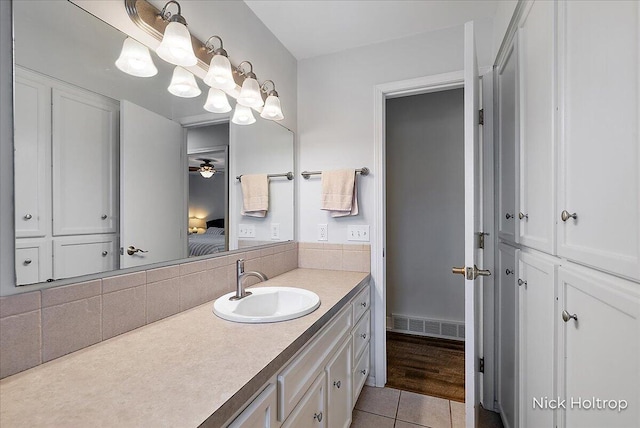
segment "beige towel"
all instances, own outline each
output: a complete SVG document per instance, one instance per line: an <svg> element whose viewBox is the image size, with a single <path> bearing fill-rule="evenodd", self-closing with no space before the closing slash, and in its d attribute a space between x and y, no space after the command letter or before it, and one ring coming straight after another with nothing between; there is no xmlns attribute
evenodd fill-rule
<svg viewBox="0 0 640 428"><path fill-rule="evenodd" d="M321 209L330 211L332 217L354 216L358 214L356 176L355 169L344 169L346 170L323 171L321 181Z"/></svg>
<svg viewBox="0 0 640 428"><path fill-rule="evenodd" d="M265 217L267 213L269 202L269 191L268 178L266 174L255 174L253 175L242 175L241 179L241 183L243 198L243 206L241 210L241 215L255 217Z"/></svg>

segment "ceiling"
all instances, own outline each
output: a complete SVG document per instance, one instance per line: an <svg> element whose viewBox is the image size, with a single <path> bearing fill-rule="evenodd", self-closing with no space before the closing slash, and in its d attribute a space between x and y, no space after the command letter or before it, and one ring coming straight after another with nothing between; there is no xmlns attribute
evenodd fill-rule
<svg viewBox="0 0 640 428"><path fill-rule="evenodd" d="M309 58L444 28L461 25L468 21L493 18L500 0L314 0L244 0L248 6L269 29L297 59Z"/></svg>

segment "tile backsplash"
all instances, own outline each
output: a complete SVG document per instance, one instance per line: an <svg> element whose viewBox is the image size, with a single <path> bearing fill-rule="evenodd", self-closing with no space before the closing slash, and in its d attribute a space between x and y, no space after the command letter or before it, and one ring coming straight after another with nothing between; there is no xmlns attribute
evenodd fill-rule
<svg viewBox="0 0 640 428"><path fill-rule="evenodd" d="M366 244L289 243L245 251L224 256L153 269L0 298L0 379L186 310L210 301L235 289L235 260L245 258L245 270L257 270L273 277L298 268L326 269L370 272L370 246ZM248 277L246 285L253 285L258 279Z"/></svg>

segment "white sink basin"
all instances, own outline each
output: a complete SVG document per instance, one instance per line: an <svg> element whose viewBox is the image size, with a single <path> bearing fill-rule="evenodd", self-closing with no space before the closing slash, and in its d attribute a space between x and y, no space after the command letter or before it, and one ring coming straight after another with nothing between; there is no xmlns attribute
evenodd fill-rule
<svg viewBox="0 0 640 428"><path fill-rule="evenodd" d="M249 290L252 294L242 299L233 301L228 299L236 294L235 292L229 293L219 298L214 302L213 311L215 315L226 320L243 323L269 323L289 320L307 315L317 309L320 305L320 297L315 293L304 289L289 287L260 287Z"/></svg>

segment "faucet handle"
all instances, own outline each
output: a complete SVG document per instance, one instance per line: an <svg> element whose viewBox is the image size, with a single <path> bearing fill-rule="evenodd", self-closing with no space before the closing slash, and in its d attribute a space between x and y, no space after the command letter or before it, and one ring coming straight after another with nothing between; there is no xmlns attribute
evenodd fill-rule
<svg viewBox="0 0 640 428"><path fill-rule="evenodd" d="M241 258L236 261L236 265L238 273L243 273L244 271L244 266L245 260Z"/></svg>

